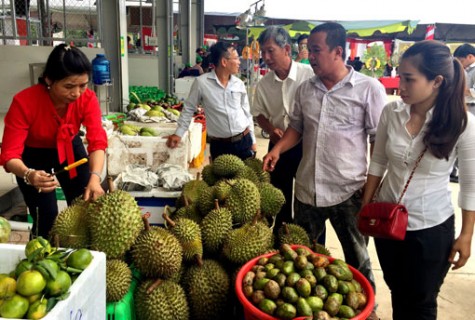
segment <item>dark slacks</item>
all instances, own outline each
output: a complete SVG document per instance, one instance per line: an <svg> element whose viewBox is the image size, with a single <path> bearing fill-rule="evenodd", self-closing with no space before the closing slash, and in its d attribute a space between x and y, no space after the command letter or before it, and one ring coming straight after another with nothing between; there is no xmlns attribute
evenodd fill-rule
<svg viewBox="0 0 475 320"><path fill-rule="evenodd" d="M45 193L39 193L35 187L26 184L22 178L17 177L17 182L26 204L33 220L33 235L41 236L48 240L50 230L58 213L57 202L55 192ZM27 167L48 172L53 168L57 171L68 164L65 162L59 165L57 149L37 148L25 147L22 157L23 161ZM89 166L86 164L76 167L78 175L74 178L70 180L68 171L61 173L56 176L61 186L67 202L69 206L74 199L82 195L90 177ZM76 137L73 141L73 145L75 161L87 157L87 153L79 137Z"/></svg>
<svg viewBox="0 0 475 320"><path fill-rule="evenodd" d="M440 225L427 229L415 231L408 231L404 241L397 241L375 238L375 244L380 264L382 268L385 281L391 291L393 314L393 320L435 320L437 316L437 297L441 286L450 266L448 259L454 240L455 231L454 222L454 215Z"/></svg>
<svg viewBox="0 0 475 320"><path fill-rule="evenodd" d="M361 206L361 192L358 191L349 199L339 204L328 207L317 207L303 203L296 199L295 204L295 222L304 228L308 233L311 240L317 240L325 229L325 223L328 218L335 231L343 249L346 262L357 269L368 279L374 290L376 290L373 273L372 272L370 258L367 249L367 243L366 239L360 232L357 226L357 219L356 215L359 211Z"/></svg>
<svg viewBox="0 0 475 320"><path fill-rule="evenodd" d="M237 156L243 160L254 156L252 149L252 139L250 134L246 134L241 140L234 142L216 140L210 139L210 150L211 158L214 159L219 156L225 154L232 154Z"/></svg>
<svg viewBox="0 0 475 320"><path fill-rule="evenodd" d="M279 229L283 222L289 223L293 222L292 210L293 190L293 183L302 155L302 143L299 144L290 149L286 152L281 154L279 160L271 174L271 183L283 192L286 201L277 216L274 230L276 231ZM274 146L273 142L269 142L268 151L270 151Z"/></svg>

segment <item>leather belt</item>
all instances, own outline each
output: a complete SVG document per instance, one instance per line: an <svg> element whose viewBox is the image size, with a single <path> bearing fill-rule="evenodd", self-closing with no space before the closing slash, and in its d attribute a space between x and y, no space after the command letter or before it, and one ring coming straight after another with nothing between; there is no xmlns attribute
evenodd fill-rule
<svg viewBox="0 0 475 320"><path fill-rule="evenodd" d="M249 128L246 128L243 132L236 135L228 138L224 138L214 137L208 136L210 140L217 141L226 142L230 142L232 143L237 142L241 140L248 134L249 134L250 130Z"/></svg>

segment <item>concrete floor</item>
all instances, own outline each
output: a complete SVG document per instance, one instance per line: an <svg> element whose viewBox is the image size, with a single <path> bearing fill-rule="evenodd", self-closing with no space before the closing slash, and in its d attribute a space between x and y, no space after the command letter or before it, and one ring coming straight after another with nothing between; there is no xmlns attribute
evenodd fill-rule
<svg viewBox="0 0 475 320"><path fill-rule="evenodd" d="M471 258L466 265L461 269L449 272L441 289L438 299L438 319L443 320L462 320L475 319L472 303L473 303L472 295L475 284L475 246L473 244ZM384 281L382 271L379 263L373 240L371 237L368 248L376 281L376 302L378 305L377 313L381 320L388 320L392 319L392 312L390 292ZM334 257L345 259L338 239L331 225L328 220L327 225L327 235L326 244ZM459 184L451 183L450 185L452 192L452 201L456 210L456 237L459 233L461 228L461 211L457 204L457 200L459 188ZM257 158L263 158L267 151L268 141L260 136L260 129L256 127L256 133L258 148Z"/></svg>

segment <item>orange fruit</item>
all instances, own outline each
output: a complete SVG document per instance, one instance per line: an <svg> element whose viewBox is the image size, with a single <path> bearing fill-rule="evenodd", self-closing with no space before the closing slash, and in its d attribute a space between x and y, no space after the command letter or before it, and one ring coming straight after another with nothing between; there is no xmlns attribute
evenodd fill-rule
<svg viewBox="0 0 475 320"><path fill-rule="evenodd" d="M43 276L39 271L35 270L28 270L21 273L17 280L17 292L23 296L27 297L41 293L46 286L46 282Z"/></svg>

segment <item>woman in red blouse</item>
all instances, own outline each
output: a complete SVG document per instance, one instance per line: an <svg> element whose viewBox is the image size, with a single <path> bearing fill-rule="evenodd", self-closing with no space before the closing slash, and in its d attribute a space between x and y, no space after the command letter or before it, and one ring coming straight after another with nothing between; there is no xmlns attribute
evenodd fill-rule
<svg viewBox="0 0 475 320"><path fill-rule="evenodd" d="M49 56L39 84L29 87L15 95L4 121L5 125L0 160L6 171L16 174L18 184L34 221L33 231L40 236L47 237L58 212L55 190L60 184L65 195L68 205L76 198L82 195L85 200L95 200L104 193L101 184L101 176L107 144L107 138L101 122L101 111L95 93L88 88L89 78L93 67L83 52L76 48L62 44L55 47ZM89 158L89 165L83 165L72 170L60 173L54 178L51 174L53 169L57 171L61 168L85 157ZM78 133L81 125L86 128L87 152Z"/></svg>

